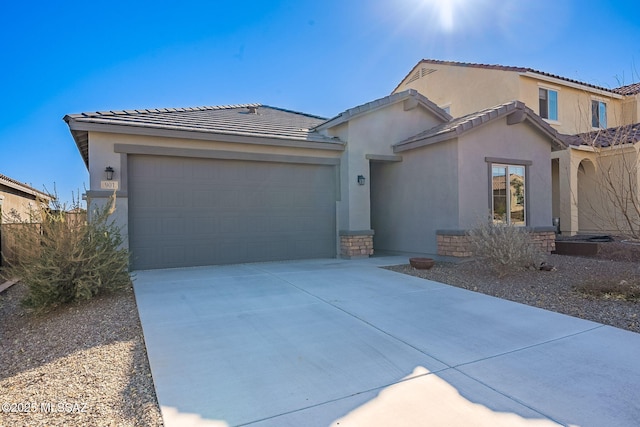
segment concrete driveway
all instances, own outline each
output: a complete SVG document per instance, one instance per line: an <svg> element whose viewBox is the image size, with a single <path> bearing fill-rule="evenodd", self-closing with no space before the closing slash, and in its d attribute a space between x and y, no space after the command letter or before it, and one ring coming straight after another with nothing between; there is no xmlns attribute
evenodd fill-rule
<svg viewBox="0 0 640 427"><path fill-rule="evenodd" d="M166 426L520 426L637 426L640 419L640 335L587 321L384 270L377 266L406 263L406 258L388 257L353 261L330 259L136 272L134 287L156 390Z"/></svg>

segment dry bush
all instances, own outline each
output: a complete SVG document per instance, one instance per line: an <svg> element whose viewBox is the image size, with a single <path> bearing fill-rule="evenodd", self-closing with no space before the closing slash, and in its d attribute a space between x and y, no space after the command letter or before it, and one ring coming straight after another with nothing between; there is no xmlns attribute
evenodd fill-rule
<svg viewBox="0 0 640 427"><path fill-rule="evenodd" d="M128 271L128 251L122 247L123 240L119 230L110 219L115 205L115 195L110 202L91 213L91 221L69 221L67 217L67 208L56 201L52 202L52 209L46 209L39 212L40 218L12 218L22 224L32 224L37 220L41 226L11 227L18 256L13 260L6 260L9 264L9 275L20 278L22 282L28 286L29 291L23 303L28 307L40 309L80 300L90 299L97 294L122 288L130 282Z"/></svg>
<svg viewBox="0 0 640 427"><path fill-rule="evenodd" d="M632 302L636 302L640 301L640 282L637 278L631 282L623 279L611 278L607 280L599 279L586 282L574 288L577 292L590 297L607 300L620 300Z"/></svg>
<svg viewBox="0 0 640 427"><path fill-rule="evenodd" d="M532 235L525 228L510 225L489 222L481 224L469 232L473 253L476 259L489 267L500 277L512 272L528 268L537 268L545 259L545 254L539 246L533 243Z"/></svg>

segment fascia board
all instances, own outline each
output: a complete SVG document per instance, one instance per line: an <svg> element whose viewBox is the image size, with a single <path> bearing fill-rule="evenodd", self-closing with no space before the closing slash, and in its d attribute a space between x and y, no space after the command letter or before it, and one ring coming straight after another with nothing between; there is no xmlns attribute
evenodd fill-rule
<svg viewBox="0 0 640 427"><path fill-rule="evenodd" d="M610 98L619 99L624 99L624 96L617 93L595 88L589 86L583 85L569 81L540 74L528 71L530 72L522 72L518 74L522 76L555 84L561 86L570 87L576 89L593 93Z"/></svg>
<svg viewBox="0 0 640 427"><path fill-rule="evenodd" d="M71 130L77 130L91 132L97 132L160 137L189 139L235 143L280 146L299 148L307 148L325 150L344 151L346 145L340 141L335 143L322 141L316 142L311 142L299 139L294 139L271 137L264 137L252 135L233 134L229 134L168 129L112 124L89 123L74 121L70 121L69 126Z"/></svg>

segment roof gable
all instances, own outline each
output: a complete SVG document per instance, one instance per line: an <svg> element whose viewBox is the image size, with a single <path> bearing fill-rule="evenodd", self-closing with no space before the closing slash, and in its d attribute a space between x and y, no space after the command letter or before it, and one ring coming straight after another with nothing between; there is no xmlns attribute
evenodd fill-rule
<svg viewBox="0 0 640 427"><path fill-rule="evenodd" d="M560 135L547 123L520 101L513 101L502 104L454 119L402 141L394 145L394 153L418 148L423 146L456 138L468 132L474 131L485 124L501 118L507 117L507 124L514 124L526 121L550 138L553 149L558 150L566 148L566 144Z"/></svg>
<svg viewBox="0 0 640 427"><path fill-rule="evenodd" d="M418 73L417 76L426 75L425 71L418 69L423 65L429 64L462 67L478 68L483 69L522 73L533 73L538 75L555 79L597 90L619 95L624 94L616 90L623 88L611 89L591 84L553 74L526 67L508 66L493 64L467 63L463 62L436 60L430 59L421 59L401 81L392 92L397 91L404 82L410 80ZM637 87L638 91L640 91L640 87Z"/></svg>
<svg viewBox="0 0 640 427"><path fill-rule="evenodd" d="M430 112L443 122L448 121L452 118L449 114L427 98L419 93L414 89L392 94L358 106L349 109L326 121L315 128L317 130L324 130L329 129L351 120L359 116L364 115L399 102L410 100L414 101Z"/></svg>

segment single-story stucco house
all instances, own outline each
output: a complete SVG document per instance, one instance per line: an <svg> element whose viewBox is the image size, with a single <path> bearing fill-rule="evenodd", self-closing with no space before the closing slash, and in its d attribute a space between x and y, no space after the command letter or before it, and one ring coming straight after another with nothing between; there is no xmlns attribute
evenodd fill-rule
<svg viewBox="0 0 640 427"><path fill-rule="evenodd" d="M16 180L6 175L0 174L0 264L1 266L3 257L12 258L13 254L12 250L13 244L7 232L12 225L11 224L17 222L40 222L40 210L46 207L55 197L42 191L38 190L27 184Z"/></svg>
<svg viewBox="0 0 640 427"><path fill-rule="evenodd" d="M348 110L330 119L258 104L192 108L113 111L67 115L65 119L90 173L90 188L86 194L90 205L103 203L116 190L117 200L115 219L128 239L133 269L144 269L321 257L367 257L375 250L464 256L464 231L493 216L500 221L526 226L537 232L546 250L552 248L554 240L551 212L551 152L566 148L556 132L521 102L510 102L456 119L417 92L409 89Z"/></svg>

